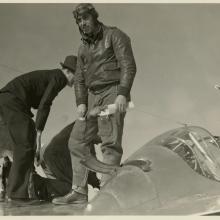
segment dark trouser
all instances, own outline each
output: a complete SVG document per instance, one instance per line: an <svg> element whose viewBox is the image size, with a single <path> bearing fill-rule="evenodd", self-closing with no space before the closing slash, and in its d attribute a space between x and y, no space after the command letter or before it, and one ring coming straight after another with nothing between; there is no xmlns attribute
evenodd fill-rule
<svg viewBox="0 0 220 220"><path fill-rule="evenodd" d="M2 177L2 186L4 197L6 195L8 187L8 177Z"/></svg>
<svg viewBox="0 0 220 220"><path fill-rule="evenodd" d="M8 196L7 190L8 192L8 179L10 171L11 165L11 163L7 162L9 163L4 165L3 163L2 174L2 186L3 192L6 196L6 193Z"/></svg>
<svg viewBox="0 0 220 220"><path fill-rule="evenodd" d="M87 188L86 190L88 175L88 170L81 165L80 161L84 159L86 155L90 154L90 150L89 148L90 144L93 139L97 134L101 137L102 143L101 147L103 155L103 162L108 164L119 165L120 163L123 151L121 147L123 130L124 120L125 114L117 113L113 114L108 117L102 118L89 118L84 121L77 120L70 136L69 143L69 147L71 155L72 166L73 174L73 184L72 188L81 193L87 193ZM114 103L118 93L118 87L119 86L115 85L97 94L89 92L88 101L88 112L96 106L103 106ZM104 183L109 177L108 175L102 175L101 183Z"/></svg>
<svg viewBox="0 0 220 220"><path fill-rule="evenodd" d="M38 199L49 201L53 199L55 197L62 196L66 194L70 191L71 187L71 183L57 179L52 179L44 178L40 176L37 174L33 174L33 178L35 194L36 195Z"/></svg>
<svg viewBox="0 0 220 220"><path fill-rule="evenodd" d="M22 102L13 95L9 93L0 93L0 112L8 130L10 135L13 142L13 161L9 176L8 194L9 198L18 198L20 199L29 197L28 192L28 185L31 171L33 167L35 148L35 136L36 138L35 124L28 113L28 111L25 107Z"/></svg>

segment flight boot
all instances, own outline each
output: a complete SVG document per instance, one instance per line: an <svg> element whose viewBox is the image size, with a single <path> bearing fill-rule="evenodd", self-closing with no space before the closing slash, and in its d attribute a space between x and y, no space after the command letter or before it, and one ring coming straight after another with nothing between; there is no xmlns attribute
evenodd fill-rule
<svg viewBox="0 0 220 220"><path fill-rule="evenodd" d="M53 199L52 202L52 203L57 205L74 204L87 204L88 200L88 196L87 194L83 194L75 191L72 189L69 193L62 197L58 197Z"/></svg>

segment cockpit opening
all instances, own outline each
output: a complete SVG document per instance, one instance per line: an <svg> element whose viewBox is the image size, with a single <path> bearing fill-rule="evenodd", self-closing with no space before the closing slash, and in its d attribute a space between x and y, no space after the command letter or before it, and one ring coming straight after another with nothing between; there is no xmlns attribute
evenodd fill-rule
<svg viewBox="0 0 220 220"><path fill-rule="evenodd" d="M165 147L171 150L177 154L194 170L201 175L214 180L220 181L220 148L216 138L211 135L208 131L202 128L194 126L186 126L181 129L176 130L165 138L161 139L161 144Z"/></svg>

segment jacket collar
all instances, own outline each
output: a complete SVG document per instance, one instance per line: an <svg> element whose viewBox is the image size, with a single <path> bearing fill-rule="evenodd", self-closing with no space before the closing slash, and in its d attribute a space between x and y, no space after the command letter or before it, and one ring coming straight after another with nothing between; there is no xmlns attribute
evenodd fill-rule
<svg viewBox="0 0 220 220"><path fill-rule="evenodd" d="M104 25L100 22L97 24L99 25L98 29L95 33L90 36L85 34L79 29L80 33L82 37L81 39L84 44L93 44L99 40L101 40L103 37L103 29Z"/></svg>

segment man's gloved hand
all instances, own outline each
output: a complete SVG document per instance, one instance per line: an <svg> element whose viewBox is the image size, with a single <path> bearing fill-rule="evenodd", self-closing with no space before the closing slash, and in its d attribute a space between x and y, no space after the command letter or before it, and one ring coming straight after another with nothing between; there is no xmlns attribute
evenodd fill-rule
<svg viewBox="0 0 220 220"><path fill-rule="evenodd" d="M116 98L115 102L116 106L116 108L120 113L125 112L126 112L127 105L128 105L126 97L122 95L118 95Z"/></svg>
<svg viewBox="0 0 220 220"><path fill-rule="evenodd" d="M81 105L78 105L77 109L79 119L80 118L84 118L87 110L87 108L85 104L80 104Z"/></svg>

